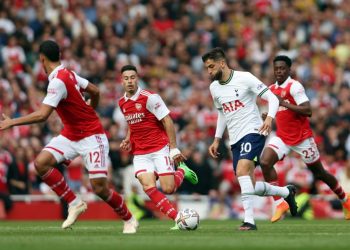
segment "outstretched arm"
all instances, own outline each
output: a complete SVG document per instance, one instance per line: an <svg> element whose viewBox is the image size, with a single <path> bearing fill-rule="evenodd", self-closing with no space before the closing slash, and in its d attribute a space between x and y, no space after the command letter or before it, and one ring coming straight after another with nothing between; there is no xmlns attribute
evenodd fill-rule
<svg viewBox="0 0 350 250"><path fill-rule="evenodd" d="M49 116L53 112L54 108L48 105L44 104L42 104L39 110L18 118L12 119L4 114L3 115L4 120L0 121L0 130L4 130L12 127L21 125L37 123L41 122L46 121Z"/></svg>

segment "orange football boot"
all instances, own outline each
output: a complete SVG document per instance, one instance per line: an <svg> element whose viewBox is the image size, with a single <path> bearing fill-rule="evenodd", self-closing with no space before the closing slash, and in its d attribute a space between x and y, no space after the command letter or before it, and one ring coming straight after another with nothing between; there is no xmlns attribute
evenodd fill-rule
<svg viewBox="0 0 350 250"><path fill-rule="evenodd" d="M347 199L343 204L343 208L345 216L346 221L347 220L350 220L350 194L347 194Z"/></svg>
<svg viewBox="0 0 350 250"><path fill-rule="evenodd" d="M272 224L273 223L279 221L284 215L284 214L288 212L289 208L289 207L288 203L284 200L278 205L277 206L275 212L271 219Z"/></svg>

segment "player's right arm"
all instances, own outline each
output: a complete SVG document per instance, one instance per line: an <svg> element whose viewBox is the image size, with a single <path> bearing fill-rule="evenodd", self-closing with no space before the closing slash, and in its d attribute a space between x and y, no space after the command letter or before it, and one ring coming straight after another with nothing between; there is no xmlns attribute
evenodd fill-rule
<svg viewBox="0 0 350 250"><path fill-rule="evenodd" d="M0 122L0 130L8 129L10 127L22 125L42 122L47 120L47 119L62 99L66 98L67 94L67 90L65 84L59 79L55 78L50 81L47 89L47 93L39 110L24 116L18 118L12 119L7 116L3 114L4 120Z"/></svg>
<svg viewBox="0 0 350 250"><path fill-rule="evenodd" d="M218 113L217 124L216 128L215 137L212 144L210 145L208 150L210 155L214 158L218 158L219 154L220 154L218 151L219 144L226 127L226 122L222 109L218 109Z"/></svg>
<svg viewBox="0 0 350 250"><path fill-rule="evenodd" d="M210 155L214 158L218 158L219 154L220 154L218 151L219 144L223 134L227 126L225 117L220 104L214 97L212 90L212 88L210 88L210 91L213 98L214 105L217 109L218 111L217 124L216 128L215 137L212 144L209 146L208 150Z"/></svg>
<svg viewBox="0 0 350 250"><path fill-rule="evenodd" d="M44 104L42 104L38 111L33 112L29 114L18 118L12 119L6 115L4 113L3 116L4 120L0 121L0 130L4 130L12 127L21 125L37 123L41 122L46 121L49 116L53 112L54 108L48 105Z"/></svg>
<svg viewBox="0 0 350 250"><path fill-rule="evenodd" d="M128 128L126 136L124 140L123 139L120 145L120 148L125 151L129 152L131 149L130 134L131 134L129 126L128 127Z"/></svg>

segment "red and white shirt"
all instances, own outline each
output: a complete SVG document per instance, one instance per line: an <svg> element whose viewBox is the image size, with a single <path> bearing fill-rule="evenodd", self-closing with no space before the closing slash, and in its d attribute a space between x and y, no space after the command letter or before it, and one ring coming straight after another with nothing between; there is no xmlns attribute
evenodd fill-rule
<svg viewBox="0 0 350 250"><path fill-rule="evenodd" d="M156 152L169 144L169 140L163 125L160 120L167 116L170 112L162 99L159 95L149 91L138 88L137 92L131 97L129 98L125 95L119 99L119 106L128 124L130 131L130 138L132 149L132 153L135 155L141 155Z"/></svg>
<svg viewBox="0 0 350 250"><path fill-rule="evenodd" d="M308 138L312 137L313 135L309 122L308 118L284 107L280 106L275 118L277 128L276 135L281 138L283 142L287 145L293 146L298 144ZM301 83L289 77L283 84L279 85L276 83L268 87L276 95L281 97L284 101L290 103L294 105L299 105L305 102L308 102L309 100L305 93L305 90Z"/></svg>
<svg viewBox="0 0 350 250"><path fill-rule="evenodd" d="M95 111L91 106L86 103L82 94L88 85L89 81L79 76L74 72L66 68L62 64L54 69L49 76L49 84L47 90L47 94L43 101L44 104L54 107L62 121L64 126L63 130L61 132L62 135L72 141L77 141L95 134L103 134L104 132L103 128Z"/></svg>

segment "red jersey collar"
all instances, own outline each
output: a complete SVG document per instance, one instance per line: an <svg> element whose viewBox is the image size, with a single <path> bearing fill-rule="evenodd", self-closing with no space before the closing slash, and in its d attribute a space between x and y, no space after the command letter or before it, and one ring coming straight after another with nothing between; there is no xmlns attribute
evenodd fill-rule
<svg viewBox="0 0 350 250"><path fill-rule="evenodd" d="M48 77L49 81L51 81L56 75L58 71L64 68L65 67L61 64L62 65L57 66L50 74Z"/></svg>
<svg viewBox="0 0 350 250"><path fill-rule="evenodd" d="M275 83L276 87L284 87L293 79L289 76L280 86L277 81Z"/></svg>
<svg viewBox="0 0 350 250"><path fill-rule="evenodd" d="M125 101L128 101L130 98L132 101L136 101L138 98L142 89L139 87L138 88L136 92L133 96L129 97L126 96L126 93L124 93L124 97Z"/></svg>

